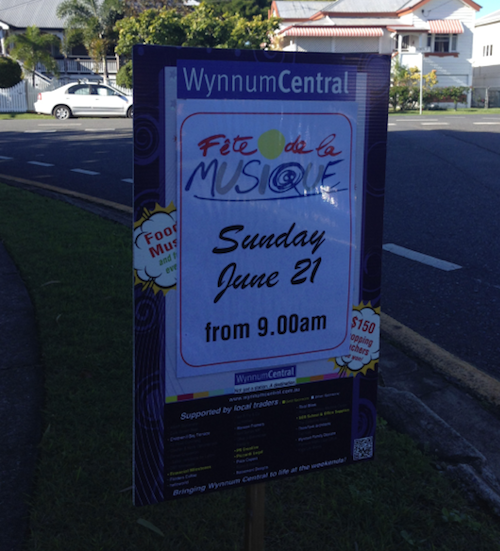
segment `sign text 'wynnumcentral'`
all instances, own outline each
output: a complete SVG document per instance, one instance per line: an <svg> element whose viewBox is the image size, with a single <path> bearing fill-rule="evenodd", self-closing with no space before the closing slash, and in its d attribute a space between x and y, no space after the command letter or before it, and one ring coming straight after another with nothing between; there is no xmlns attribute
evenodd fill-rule
<svg viewBox="0 0 500 551"><path fill-rule="evenodd" d="M353 67L345 66L229 62L217 62L189 60L178 60L178 98L223 99L314 100L353 100L355 96L355 75Z"/></svg>

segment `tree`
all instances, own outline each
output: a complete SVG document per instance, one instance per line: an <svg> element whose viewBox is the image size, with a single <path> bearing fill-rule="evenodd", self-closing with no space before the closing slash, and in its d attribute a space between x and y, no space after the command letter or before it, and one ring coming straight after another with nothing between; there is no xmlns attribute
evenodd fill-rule
<svg viewBox="0 0 500 551"><path fill-rule="evenodd" d="M440 89L440 93L443 101L447 101L452 100L454 103L454 110L457 110L458 103L467 103L467 93L469 89L468 87L454 86L449 87L445 87Z"/></svg>
<svg viewBox="0 0 500 551"><path fill-rule="evenodd" d="M169 10L163 8L159 10L152 9L142 12L139 16L125 18L117 22L116 27L118 34L118 42L115 50L117 54L130 58L132 54L132 49L135 44L170 45L177 46L182 45L186 39L186 31L182 21L182 16L173 9Z"/></svg>
<svg viewBox="0 0 500 551"><path fill-rule="evenodd" d="M132 65L132 61L130 60L118 70L116 77L116 84L121 87L131 89L133 88L133 80Z"/></svg>
<svg viewBox="0 0 500 551"><path fill-rule="evenodd" d="M244 49L261 49L270 45L272 35L278 26L278 19L274 18L263 20L260 14L249 20L239 15L222 10L222 5L202 3L182 20L187 36L184 46Z"/></svg>
<svg viewBox="0 0 500 551"><path fill-rule="evenodd" d="M185 13L188 11L181 0L124 0L124 12L127 17L139 15L145 11L152 9L159 10L163 8L168 9L174 9L180 13Z"/></svg>
<svg viewBox="0 0 500 551"><path fill-rule="evenodd" d="M262 49L270 46L274 32L279 27L279 22L277 18L267 19L263 20L262 16L258 15L249 20L244 19L243 17L235 16L234 24L231 28L231 32L225 47L237 49Z"/></svg>
<svg viewBox="0 0 500 551"><path fill-rule="evenodd" d="M130 58L133 46L137 44L147 44L181 46L246 49L260 49L270 45L272 35L279 25L278 19L274 18L263 20L260 15L248 20L240 16L221 11L220 5L202 3L184 16L174 9L147 10L134 17L125 18L117 22L116 26L119 36L116 50L118 54ZM131 85L131 76L130 67L122 71L120 78Z"/></svg>
<svg viewBox="0 0 500 551"><path fill-rule="evenodd" d="M206 0L206 2L218 6L223 11L227 13L238 15L246 19L250 20L255 16L261 15L266 20L268 16L269 6L268 0Z"/></svg>
<svg viewBox="0 0 500 551"><path fill-rule="evenodd" d="M38 63L42 63L49 72L58 75L58 66L51 54L51 46L59 46L60 41L57 36L50 34L42 34L39 28L35 26L29 26L24 34L18 34L9 37L9 41L13 45L10 51L10 55L15 59L22 62L25 70L32 73L33 85L35 77L35 70Z"/></svg>
<svg viewBox="0 0 500 551"><path fill-rule="evenodd" d="M20 66L17 62L12 59L8 57L0 57L0 88L10 88L14 86L19 83L22 79L22 70Z"/></svg>
<svg viewBox="0 0 500 551"><path fill-rule="evenodd" d="M401 64L399 60L396 60L393 64L391 70L391 83L395 86L414 86L419 84L420 76L420 70L416 67L412 67L410 68ZM424 86L428 88L431 88L437 84L437 75L436 70L432 70L431 72L423 76Z"/></svg>
<svg viewBox="0 0 500 551"><path fill-rule="evenodd" d="M420 70L416 67L409 68L403 65L396 59L391 68L391 87L389 93L389 104L393 107L394 111L399 110L403 111L411 108L418 104L420 96ZM437 84L437 77L436 70L432 70L429 74L422 75L423 83L423 93L424 99L428 98L431 93L432 88Z"/></svg>
<svg viewBox="0 0 500 551"><path fill-rule="evenodd" d="M134 44L176 45L199 47L259 49L270 45L272 35L277 28L279 23L277 18L263 20L260 15L248 20L240 16L220 11L220 7L213 4L206 4L202 3L184 16L173 9L147 10L136 17L125 18L117 22L118 40L116 52L130 58Z"/></svg>
<svg viewBox="0 0 500 551"><path fill-rule="evenodd" d="M57 16L66 20L67 32L73 33L79 29L85 46L96 67L95 72L99 72L99 64L103 63L104 79L107 83L108 77L106 55L116 39L114 28L116 22L122 16L123 8L121 0L65 0L57 7Z"/></svg>
<svg viewBox="0 0 500 551"><path fill-rule="evenodd" d="M202 3L193 10L183 21L186 29L187 38L183 45L188 46L197 47L201 46L210 48L225 47L230 35L231 29L231 22L234 26L235 21L230 21L231 16L228 16L220 10L217 6Z"/></svg>

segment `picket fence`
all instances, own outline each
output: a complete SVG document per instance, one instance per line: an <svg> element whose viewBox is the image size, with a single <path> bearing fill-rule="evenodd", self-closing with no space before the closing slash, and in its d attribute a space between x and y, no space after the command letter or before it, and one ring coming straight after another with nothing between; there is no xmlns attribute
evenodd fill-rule
<svg viewBox="0 0 500 551"><path fill-rule="evenodd" d="M37 99L39 93L45 91L52 90L68 82L66 81L54 79L48 82L37 78L34 85L31 80L22 81L13 87L6 89L0 88L0 113L20 113L34 111L34 103ZM126 95L132 95L132 91L118 86L114 84L109 83L115 88Z"/></svg>
<svg viewBox="0 0 500 551"><path fill-rule="evenodd" d="M5 89L0 87L0 112L5 113L22 112L26 112L28 109L26 89L26 85L24 81L22 81L13 87Z"/></svg>

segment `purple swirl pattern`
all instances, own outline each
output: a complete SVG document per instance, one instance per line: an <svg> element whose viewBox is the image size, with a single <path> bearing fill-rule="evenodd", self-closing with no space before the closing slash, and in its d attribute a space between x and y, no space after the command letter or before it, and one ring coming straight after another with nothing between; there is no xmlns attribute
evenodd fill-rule
<svg viewBox="0 0 500 551"><path fill-rule="evenodd" d="M158 157L160 140L160 131L158 122L151 115L139 115L134 118L134 159L136 164L143 165L148 165Z"/></svg>

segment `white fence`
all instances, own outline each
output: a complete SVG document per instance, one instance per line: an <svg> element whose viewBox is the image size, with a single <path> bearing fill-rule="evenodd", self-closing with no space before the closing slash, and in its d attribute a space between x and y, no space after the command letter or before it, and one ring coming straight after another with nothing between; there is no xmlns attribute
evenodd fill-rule
<svg viewBox="0 0 500 551"><path fill-rule="evenodd" d="M6 89L0 88L0 112L8 113L13 112L25 112L28 110L26 94L26 88L25 81L22 81L11 88Z"/></svg>
<svg viewBox="0 0 500 551"><path fill-rule="evenodd" d="M124 95L128 96L132 96L133 94L133 90L119 86L115 83L110 83L111 86L120 92Z"/></svg>
<svg viewBox="0 0 500 551"><path fill-rule="evenodd" d="M102 61L97 64L90 59L86 60L74 59L64 59L60 60L56 60L60 74L83 74L87 75L95 73L100 75L104 74L104 65ZM106 66L108 74L116 74L118 68L116 59L106 59ZM39 62L36 67L36 70L42 73L47 73L46 69L44 65Z"/></svg>
<svg viewBox="0 0 500 551"><path fill-rule="evenodd" d="M0 88L0 113L6 113L34 111L34 103L37 99L39 93L45 91L52 90L65 83L54 78L52 82L46 82L40 79L36 79L34 86L31 80L22 81L12 88L4 89ZM110 84L124 95L133 95L131 90Z"/></svg>

